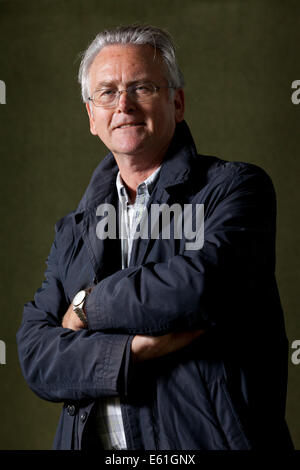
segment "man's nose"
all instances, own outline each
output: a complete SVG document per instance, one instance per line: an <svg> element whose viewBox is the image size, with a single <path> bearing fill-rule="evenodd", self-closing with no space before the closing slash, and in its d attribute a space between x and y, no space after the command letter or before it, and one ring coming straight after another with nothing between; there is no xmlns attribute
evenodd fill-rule
<svg viewBox="0 0 300 470"><path fill-rule="evenodd" d="M130 95L126 90L122 90L121 94L120 92L117 106L117 110L121 111L119 112L124 112L128 113L130 111L135 109L136 108L134 100L130 97Z"/></svg>

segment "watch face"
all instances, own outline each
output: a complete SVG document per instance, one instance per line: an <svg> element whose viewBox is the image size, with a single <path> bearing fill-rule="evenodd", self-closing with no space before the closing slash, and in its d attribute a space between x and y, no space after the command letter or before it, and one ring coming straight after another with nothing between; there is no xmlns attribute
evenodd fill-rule
<svg viewBox="0 0 300 470"><path fill-rule="evenodd" d="M82 290L78 292L74 298L73 303L74 306L80 305L84 299L86 294L87 293L83 290Z"/></svg>

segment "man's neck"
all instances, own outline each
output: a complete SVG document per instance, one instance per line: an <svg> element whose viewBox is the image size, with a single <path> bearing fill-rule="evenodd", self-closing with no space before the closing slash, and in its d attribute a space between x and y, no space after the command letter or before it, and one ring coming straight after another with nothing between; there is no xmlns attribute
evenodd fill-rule
<svg viewBox="0 0 300 470"><path fill-rule="evenodd" d="M120 173L120 175L123 181L129 196L131 203L134 203L136 196L137 187L151 175L162 163L162 159L154 160L150 162L133 161L129 157L128 159L116 158Z"/></svg>

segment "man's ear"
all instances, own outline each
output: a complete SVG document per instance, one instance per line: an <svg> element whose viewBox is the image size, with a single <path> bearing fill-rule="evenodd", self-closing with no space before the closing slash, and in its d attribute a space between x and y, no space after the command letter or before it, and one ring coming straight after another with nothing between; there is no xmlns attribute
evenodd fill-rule
<svg viewBox="0 0 300 470"><path fill-rule="evenodd" d="M97 135L97 132L95 124L94 116L92 108L92 105L88 102L86 102L86 109L89 117L90 127L90 131L93 135Z"/></svg>
<svg viewBox="0 0 300 470"><path fill-rule="evenodd" d="M175 110L175 122L177 123L181 122L184 118L185 104L185 97L184 90L181 88L175 90L174 100Z"/></svg>

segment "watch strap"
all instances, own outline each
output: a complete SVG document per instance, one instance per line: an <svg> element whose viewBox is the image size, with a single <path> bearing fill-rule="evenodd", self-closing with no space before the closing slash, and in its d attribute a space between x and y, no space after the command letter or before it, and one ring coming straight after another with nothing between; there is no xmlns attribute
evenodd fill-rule
<svg viewBox="0 0 300 470"><path fill-rule="evenodd" d="M86 326L88 326L86 315L84 313L82 308L75 307L73 310L79 318L83 323Z"/></svg>

